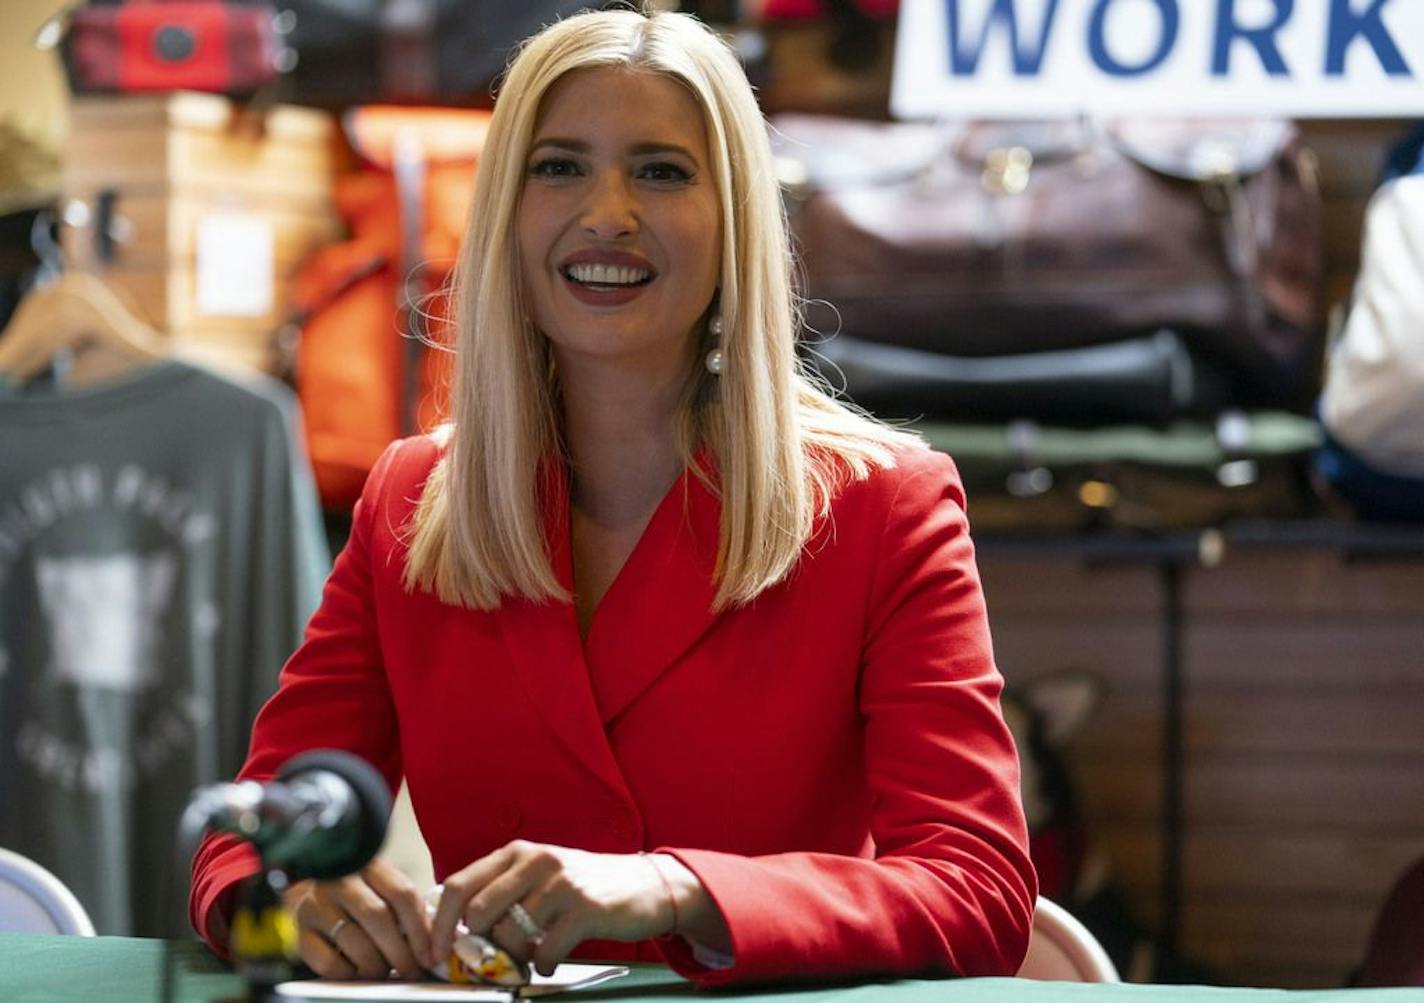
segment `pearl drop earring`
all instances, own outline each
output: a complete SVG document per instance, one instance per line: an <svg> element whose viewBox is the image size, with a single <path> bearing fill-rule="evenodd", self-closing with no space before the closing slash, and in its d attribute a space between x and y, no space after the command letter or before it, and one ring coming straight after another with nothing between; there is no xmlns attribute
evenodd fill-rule
<svg viewBox="0 0 1424 1003"><path fill-rule="evenodd" d="M717 344L709 351L704 360L705 367L712 375L720 375L723 369L724 359L722 350L720 346L720 341L723 331L723 321L719 314L710 319L708 326L708 331Z"/></svg>

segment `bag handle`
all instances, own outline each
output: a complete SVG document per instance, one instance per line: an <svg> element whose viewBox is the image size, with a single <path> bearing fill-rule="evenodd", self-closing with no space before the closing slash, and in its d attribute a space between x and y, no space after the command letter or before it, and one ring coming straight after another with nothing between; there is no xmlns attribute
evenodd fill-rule
<svg viewBox="0 0 1424 1003"><path fill-rule="evenodd" d="M1265 169L1276 159L1294 136L1294 126L1285 119L1264 119L1217 121L1183 121L1148 119L1120 119L1105 123L1104 134L1120 152L1147 168L1166 177L1201 183L1217 183L1229 177L1241 179L1253 176Z"/></svg>

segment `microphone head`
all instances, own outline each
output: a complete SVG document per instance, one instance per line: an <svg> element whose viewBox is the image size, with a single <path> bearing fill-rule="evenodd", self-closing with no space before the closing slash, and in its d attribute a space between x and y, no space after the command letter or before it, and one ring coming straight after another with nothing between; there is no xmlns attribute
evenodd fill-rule
<svg viewBox="0 0 1424 1003"><path fill-rule="evenodd" d="M374 767L356 755L341 750L321 749L305 753L290 760L279 770L276 780L288 783L298 780L305 774L324 772L332 774L346 782L354 796L357 808L353 822L309 852L298 853L290 860L281 863L292 880L312 878L322 880L338 878L358 871L376 855L383 843L392 807L392 797L384 779Z"/></svg>

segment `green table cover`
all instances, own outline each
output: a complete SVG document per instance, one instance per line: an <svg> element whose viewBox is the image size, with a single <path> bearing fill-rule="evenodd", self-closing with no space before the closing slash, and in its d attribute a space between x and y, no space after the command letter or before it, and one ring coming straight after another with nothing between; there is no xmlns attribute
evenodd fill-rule
<svg viewBox="0 0 1424 1003"><path fill-rule="evenodd" d="M916 980L876 981L857 985L699 992L663 967L636 965L628 978L568 996L580 1003L689 1003L696 999L764 1000L768 1003L888 1003L892 995L894 1003L1424 1003L1424 989L1296 991L1193 987L1050 983L1011 979ZM111 937L88 938L0 933L0 1000L4 1003L203 1003L241 995L242 982L200 944Z"/></svg>

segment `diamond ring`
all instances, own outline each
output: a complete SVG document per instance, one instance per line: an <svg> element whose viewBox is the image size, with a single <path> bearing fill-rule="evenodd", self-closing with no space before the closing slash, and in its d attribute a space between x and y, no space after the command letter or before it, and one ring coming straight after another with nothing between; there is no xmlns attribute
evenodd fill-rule
<svg viewBox="0 0 1424 1003"><path fill-rule="evenodd" d="M524 933L530 944L536 946L544 940L545 932L535 921L522 904L516 902L509 907L506 913L515 924Z"/></svg>

